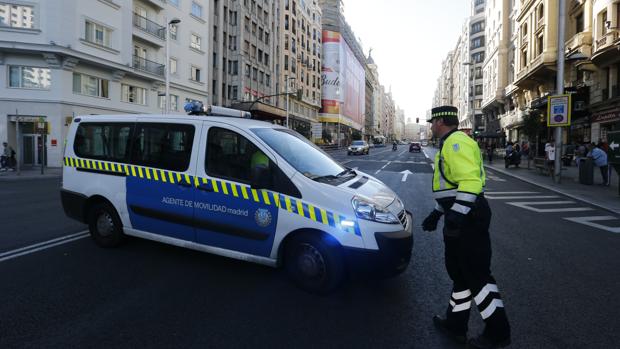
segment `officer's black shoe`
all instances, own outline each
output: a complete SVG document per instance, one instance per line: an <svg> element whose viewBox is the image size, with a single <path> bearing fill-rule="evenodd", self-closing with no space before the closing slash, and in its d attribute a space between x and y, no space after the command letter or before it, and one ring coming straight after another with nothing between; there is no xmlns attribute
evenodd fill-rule
<svg viewBox="0 0 620 349"><path fill-rule="evenodd" d="M433 316L433 322L436 327L445 335L451 339L461 344L465 344L466 340L466 333L455 330L451 328L448 324L447 320L437 315Z"/></svg>
<svg viewBox="0 0 620 349"><path fill-rule="evenodd" d="M469 339L466 348L469 349L488 349L503 348L511 344L510 336L502 340L494 340L489 338L484 335L481 335L476 338Z"/></svg>

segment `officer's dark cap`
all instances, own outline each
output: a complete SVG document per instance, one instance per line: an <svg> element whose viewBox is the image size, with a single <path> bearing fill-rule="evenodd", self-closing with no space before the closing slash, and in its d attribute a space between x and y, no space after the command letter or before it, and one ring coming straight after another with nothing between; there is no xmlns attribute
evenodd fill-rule
<svg viewBox="0 0 620 349"><path fill-rule="evenodd" d="M438 107L432 108L431 113L430 119L427 120L427 122L432 122L433 119L437 118L441 118L445 121L455 121L458 125L458 108L451 106L440 106Z"/></svg>

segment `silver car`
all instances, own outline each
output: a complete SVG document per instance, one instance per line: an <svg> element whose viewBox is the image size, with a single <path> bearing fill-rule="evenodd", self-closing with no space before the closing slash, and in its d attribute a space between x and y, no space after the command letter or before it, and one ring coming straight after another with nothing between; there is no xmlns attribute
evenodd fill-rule
<svg viewBox="0 0 620 349"><path fill-rule="evenodd" d="M362 140L357 140L352 142L352 143L348 148L347 154L349 155L356 154L364 154L368 155L369 153L369 146L367 142Z"/></svg>

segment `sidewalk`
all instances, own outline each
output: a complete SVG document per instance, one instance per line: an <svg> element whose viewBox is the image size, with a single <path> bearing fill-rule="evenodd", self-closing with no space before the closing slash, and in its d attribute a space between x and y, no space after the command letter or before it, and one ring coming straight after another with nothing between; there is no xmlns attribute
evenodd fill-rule
<svg viewBox="0 0 620 349"><path fill-rule="evenodd" d="M620 213L620 197L618 189L618 173L612 169L612 173L610 179L610 186L603 186L596 184L602 182L599 168L594 168L594 185L589 185L579 184L578 168L575 166L562 167L561 178L561 184L554 183L551 177L540 173L534 166L533 161L530 164L530 169L527 168L527 160L522 160L519 168L512 167L505 169L503 158L495 158L491 165L485 160L485 168L507 175L555 192L577 200L581 200L590 204L617 214Z"/></svg>
<svg viewBox="0 0 620 349"><path fill-rule="evenodd" d="M60 178L62 173L62 168L45 168L43 176L41 173L41 169L37 167L32 168L22 169L20 174L18 175L17 171L4 171L0 172L0 182L17 181L24 180L43 179L56 178Z"/></svg>

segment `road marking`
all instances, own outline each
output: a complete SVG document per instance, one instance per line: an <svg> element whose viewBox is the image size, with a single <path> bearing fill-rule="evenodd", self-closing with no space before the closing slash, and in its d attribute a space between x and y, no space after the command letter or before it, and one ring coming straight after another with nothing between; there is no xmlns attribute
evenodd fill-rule
<svg viewBox="0 0 620 349"><path fill-rule="evenodd" d="M497 196L485 195L487 199L494 200L506 200L527 199L543 199L560 198L560 196L553 195L545 196Z"/></svg>
<svg viewBox="0 0 620 349"><path fill-rule="evenodd" d="M485 195L502 195L521 194L537 194L540 192L524 191L519 191L501 192L489 191L485 191Z"/></svg>
<svg viewBox="0 0 620 349"><path fill-rule="evenodd" d="M620 227L611 227L596 223L592 223L595 221L612 220L618 220L619 218L611 216L590 216L586 217L568 217L563 219L582 224L596 228L608 231L614 233L620 233Z"/></svg>
<svg viewBox="0 0 620 349"><path fill-rule="evenodd" d="M495 181L501 182L505 182L506 180L499 177L491 173L488 173L487 171L487 178L492 180Z"/></svg>
<svg viewBox="0 0 620 349"><path fill-rule="evenodd" d="M89 235L88 231L85 231L61 237L38 243L28 246L20 248L0 254L0 262L12 259L18 257L36 252L67 243L88 237Z"/></svg>
<svg viewBox="0 0 620 349"><path fill-rule="evenodd" d="M508 204L525 209L535 212L541 213L562 212L570 212L589 211L594 209L585 207L579 207L557 208L544 209L533 207L535 205L554 205L575 204L575 201L553 201L539 202L533 201L535 202L506 202Z"/></svg>
<svg viewBox="0 0 620 349"><path fill-rule="evenodd" d="M403 176L401 181L404 182L405 182L408 176L409 175L414 173L410 172L412 171L406 170L399 173L403 174Z"/></svg>
<svg viewBox="0 0 620 349"><path fill-rule="evenodd" d="M434 172L435 166L434 168L434 163L432 163L430 164Z"/></svg>
<svg viewBox="0 0 620 349"><path fill-rule="evenodd" d="M383 167L375 172L375 174L377 174L391 163L391 161L388 161Z"/></svg>
<svg viewBox="0 0 620 349"><path fill-rule="evenodd" d="M407 152L407 150L405 150L398 155L399 156L400 156Z"/></svg>

